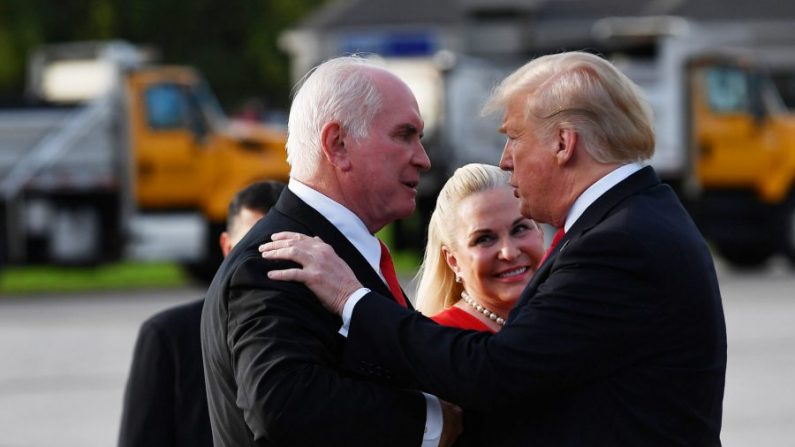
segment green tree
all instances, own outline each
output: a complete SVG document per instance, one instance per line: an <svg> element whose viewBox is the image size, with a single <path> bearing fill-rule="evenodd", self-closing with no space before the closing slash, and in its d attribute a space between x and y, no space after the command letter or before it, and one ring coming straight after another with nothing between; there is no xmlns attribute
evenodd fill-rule
<svg viewBox="0 0 795 447"><path fill-rule="evenodd" d="M244 0L223 2L218 0L132 0L0 0L0 96L8 96L23 91L26 53L39 44L79 40L124 39L134 43L150 45L159 49L161 62L193 65L205 74L224 105L230 109L247 97L256 96L275 106L286 107L289 97L288 59L278 48L276 43L279 33L293 25L325 0Z"/></svg>
<svg viewBox="0 0 795 447"><path fill-rule="evenodd" d="M35 3L24 0L1 0L0 5L0 97L13 96L13 92L21 92L23 87L27 48L40 44L44 39L42 24L38 17Z"/></svg>

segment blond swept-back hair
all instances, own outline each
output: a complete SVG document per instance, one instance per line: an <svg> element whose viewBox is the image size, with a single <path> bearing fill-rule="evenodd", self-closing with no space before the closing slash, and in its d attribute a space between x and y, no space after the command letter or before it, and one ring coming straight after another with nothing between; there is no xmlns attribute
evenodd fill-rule
<svg viewBox="0 0 795 447"><path fill-rule="evenodd" d="M504 79L497 87L484 108L484 113L506 108L507 104L519 95L526 97L526 117L537 137L547 142L556 137L559 129L574 129L583 141L585 148L594 160L601 163L625 163L648 160L653 156L655 143L651 108L638 87L614 66L603 58L589 53L576 51L543 56L529 62Z"/></svg>
<svg viewBox="0 0 795 447"><path fill-rule="evenodd" d="M287 160L291 167L291 177L303 180L315 172L319 162L321 151L321 130L326 123L337 121L354 139L362 139L368 136L371 122L382 106L382 98L372 74L373 70L385 70L381 62L356 55L333 58L319 65L312 70L297 84L288 119Z"/></svg>
<svg viewBox="0 0 795 447"><path fill-rule="evenodd" d="M463 286L455 281L455 275L446 262L442 247L455 248L454 237L458 223L458 206L461 201L472 194L500 187L509 186L510 174L493 165L472 163L457 169L452 176L445 184L439 194L428 228L428 239L422 264L419 269L416 278L417 287L416 292L418 310L427 316L431 316L455 304L460 298Z"/></svg>

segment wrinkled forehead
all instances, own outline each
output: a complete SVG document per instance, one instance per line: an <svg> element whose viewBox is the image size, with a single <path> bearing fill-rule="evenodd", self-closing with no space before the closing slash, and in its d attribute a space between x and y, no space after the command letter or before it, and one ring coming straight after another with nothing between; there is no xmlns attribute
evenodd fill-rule
<svg viewBox="0 0 795 447"><path fill-rule="evenodd" d="M529 123L528 98L526 94L516 94L506 100L503 112L503 118L499 130L500 133L506 133L510 131L517 131L526 128Z"/></svg>
<svg viewBox="0 0 795 447"><path fill-rule="evenodd" d="M377 114L391 122L405 124L410 124L422 129L424 122L420 114L417 100L413 93L406 83L393 74L384 70L374 78L381 97L381 108Z"/></svg>

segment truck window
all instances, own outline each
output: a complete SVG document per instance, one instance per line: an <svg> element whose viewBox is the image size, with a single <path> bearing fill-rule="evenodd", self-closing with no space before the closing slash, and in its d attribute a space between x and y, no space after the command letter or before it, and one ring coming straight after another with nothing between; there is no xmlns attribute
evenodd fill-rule
<svg viewBox="0 0 795 447"><path fill-rule="evenodd" d="M750 101L749 86L746 72L739 69L730 67L713 67L706 71L705 76L709 105L712 111L718 113L748 113L750 106Z"/></svg>
<svg viewBox="0 0 795 447"><path fill-rule="evenodd" d="M189 129L199 139L203 139L208 132L208 126L198 98L193 90L182 85L165 83L149 87L146 91L147 118L150 128L158 130L168 130Z"/></svg>
<svg viewBox="0 0 795 447"><path fill-rule="evenodd" d="M795 111L795 73L774 73L771 77L774 84L779 94L782 101L787 109L791 111Z"/></svg>
<svg viewBox="0 0 795 447"><path fill-rule="evenodd" d="M209 127L207 118L205 115L205 111L202 106L201 99L197 94L196 89L191 89L188 93L190 109L190 127L192 131L199 139L203 139L209 131Z"/></svg>
<svg viewBox="0 0 795 447"><path fill-rule="evenodd" d="M192 90L192 95L206 121L211 125L215 124L221 126L225 125L226 116L216 97L209 87L206 82L202 81L195 86Z"/></svg>
<svg viewBox="0 0 795 447"><path fill-rule="evenodd" d="M188 104L180 86L173 84L161 84L146 89L145 96L148 123L151 128L162 130L172 130L176 128L185 128L188 121Z"/></svg>

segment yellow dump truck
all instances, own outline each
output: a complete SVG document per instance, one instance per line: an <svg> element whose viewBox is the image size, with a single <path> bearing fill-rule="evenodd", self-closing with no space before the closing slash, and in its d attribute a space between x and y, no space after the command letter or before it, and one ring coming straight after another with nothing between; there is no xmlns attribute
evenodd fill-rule
<svg viewBox="0 0 795 447"><path fill-rule="evenodd" d="M657 150L650 163L664 180L675 188L716 252L731 264L742 267L759 266L773 255L784 254L795 263L795 39L789 27L747 24L695 23L679 17L652 17L608 18L597 20L587 41L569 43L571 49L590 48L608 59L640 86L653 107ZM498 81L527 61L526 53L497 59L441 52L426 56L391 58L392 63L414 64L413 76L404 78L417 90L421 110L438 111L425 117L426 122L439 123L426 132L425 144L435 169L422 180L437 180L419 193L418 201L421 215L428 217L441 184L459 166L472 162L497 163L505 140L493 130L499 126L499 113L485 119L477 113ZM428 66L436 66L439 72L432 76L424 74ZM428 103L443 106L423 108Z"/></svg>
<svg viewBox="0 0 795 447"><path fill-rule="evenodd" d="M447 39L445 27L418 27L419 31L400 33L375 26L350 32L344 26L285 35L285 49L293 54L294 70L299 77L312 61L351 51L377 53L414 91L427 126L423 142L433 163L432 171L423 175L419 190L417 216L396 226L396 244L422 246L424 232L439 189L456 168L470 162L498 163L505 139L496 132L501 116L480 117L479 111L497 83L534 56L554 51L588 49L612 61L641 87L655 110L656 153L650 163L665 181L675 188L716 252L732 264L745 267L760 265L773 255L784 254L795 262L795 35L789 21L703 21L673 15L583 18L579 21L518 19L504 22L472 20L472 38L488 36L487 40ZM498 36L512 36L516 39L498 40Z"/></svg>
<svg viewBox="0 0 795 447"><path fill-rule="evenodd" d="M725 260L738 267L754 267L781 253L795 263L795 43L788 29L727 26L699 27L679 19L661 18L638 27L637 19L606 19L600 26L610 42L644 42L648 51L633 54L619 51L610 54L620 68L643 88L654 108L657 146L652 163L665 180L675 187L706 237ZM654 31L645 34L637 30Z"/></svg>
<svg viewBox="0 0 795 447"><path fill-rule="evenodd" d="M715 244L719 252L734 265L755 266L779 251L795 261L795 47L771 49L759 48L746 52L724 51L719 55L690 58L688 67L692 132L693 175L697 189L690 194L694 212L704 231Z"/></svg>
<svg viewBox="0 0 795 447"><path fill-rule="evenodd" d="M205 81L191 67L151 65L149 53L124 41L71 43L46 46L37 50L30 59L27 105L0 110L0 196L1 200L0 264L95 264L124 258L174 260L189 266L192 273L205 278L212 274L220 259L216 240L225 222L227 205L234 192L252 182L266 179L287 180L285 129L255 124L233 124L227 119Z"/></svg>

